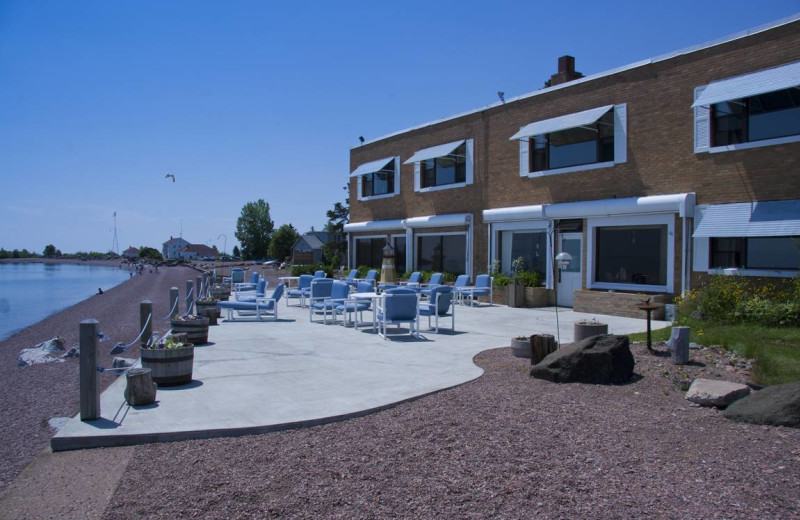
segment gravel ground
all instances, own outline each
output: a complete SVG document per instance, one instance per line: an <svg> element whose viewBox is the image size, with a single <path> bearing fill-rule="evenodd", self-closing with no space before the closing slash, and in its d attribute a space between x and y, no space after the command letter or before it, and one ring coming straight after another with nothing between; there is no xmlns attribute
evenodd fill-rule
<svg viewBox="0 0 800 520"><path fill-rule="evenodd" d="M100 322L100 328L110 341L101 343L100 365L110 366L112 357L107 354L115 342L133 340L139 333L139 302L148 299L152 301L155 314L159 318L169 313L168 292L171 286L178 286L184 293L186 280L194 280L198 272L188 267L161 268L159 272L135 277L115 287L49 317L0 342L0 455L0 489L4 488L19 472L48 446L54 431L48 424L48 419L56 417L71 417L79 413L79 361L74 358L62 363L52 363L27 367L17 367L17 357L20 351L57 336L64 338L66 349L78 344L79 323L84 319L93 318ZM99 379L103 390L114 381L114 376L104 375ZM153 326L156 331L165 332L169 323L158 319ZM120 356L138 358L138 347L133 347ZM106 265L118 267L119 260Z"/></svg>
<svg viewBox="0 0 800 520"><path fill-rule="evenodd" d="M675 381L705 376L745 381L747 373L730 365L726 357L712 349L692 352L694 363L678 370L666 358L647 354L639 343L634 346L637 379L622 386L560 385L528 378L528 362L512 357L509 347L487 351L474 358L486 373L475 381L365 417L307 429L255 436L140 446L133 449L131 459L103 517L108 519L149 518L611 518L800 519L800 430L733 423L723 418L717 410L692 407Z"/></svg>

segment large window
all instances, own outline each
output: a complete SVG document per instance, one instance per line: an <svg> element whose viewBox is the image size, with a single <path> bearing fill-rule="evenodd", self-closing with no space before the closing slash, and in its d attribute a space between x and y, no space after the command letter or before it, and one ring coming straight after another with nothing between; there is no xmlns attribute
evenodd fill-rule
<svg viewBox="0 0 800 520"><path fill-rule="evenodd" d="M800 237L728 237L724 238L710 238L709 268L732 268L783 270L800 270Z"/></svg>
<svg viewBox="0 0 800 520"><path fill-rule="evenodd" d="M368 197L380 195L391 194L395 191L394 183L395 179L395 166L394 161L390 161L384 168L379 171L365 174L362 178L362 197Z"/></svg>
<svg viewBox="0 0 800 520"><path fill-rule="evenodd" d="M383 249L386 243L386 239L383 237L379 238L356 238L356 266L360 266L365 265L376 269L381 268L383 260ZM395 252L395 269L397 273L402 273L406 271L406 241L405 237L393 237L392 241Z"/></svg>
<svg viewBox="0 0 800 520"><path fill-rule="evenodd" d="M592 124L534 136L530 140L530 160L529 171L534 172L597 163L614 162L614 111L610 110Z"/></svg>
<svg viewBox="0 0 800 520"><path fill-rule="evenodd" d="M711 105L712 131L712 146L724 146L796 135L800 135L800 87L791 88L745 98L727 101Z"/></svg>
<svg viewBox="0 0 800 520"><path fill-rule="evenodd" d="M444 156L421 161L420 167L421 171L421 186L425 188L466 182L466 166L467 144L465 142L454 150L451 154Z"/></svg>
<svg viewBox="0 0 800 520"><path fill-rule="evenodd" d="M417 266L419 270L426 271L446 272L456 274L464 274L466 269L466 237L463 233L455 235L427 235L418 237L417 260Z"/></svg>
<svg viewBox="0 0 800 520"><path fill-rule="evenodd" d="M640 225L631 226L596 227L595 232L595 244L594 281L604 283L639 285L667 286L668 277L668 229L667 225Z"/></svg>
<svg viewBox="0 0 800 520"><path fill-rule="evenodd" d="M545 231L502 231L500 256L501 260L501 272L511 274L512 262L518 258L523 258L526 271L537 271L543 275L547 272L547 235Z"/></svg>

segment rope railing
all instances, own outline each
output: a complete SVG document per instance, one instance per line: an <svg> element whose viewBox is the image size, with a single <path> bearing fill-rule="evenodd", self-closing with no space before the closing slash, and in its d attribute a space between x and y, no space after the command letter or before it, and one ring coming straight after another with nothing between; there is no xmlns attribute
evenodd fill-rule
<svg viewBox="0 0 800 520"><path fill-rule="evenodd" d="M167 320L171 318L174 314L176 310L178 303L179 299L177 297L170 311L167 315L161 318L163 320Z"/></svg>
<svg viewBox="0 0 800 520"><path fill-rule="evenodd" d="M111 349L110 354L118 354L123 352L132 346L141 339L145 331L148 327L151 321L152 313L149 313L147 317L146 321L142 329L135 339L132 342L128 343L119 342Z"/></svg>

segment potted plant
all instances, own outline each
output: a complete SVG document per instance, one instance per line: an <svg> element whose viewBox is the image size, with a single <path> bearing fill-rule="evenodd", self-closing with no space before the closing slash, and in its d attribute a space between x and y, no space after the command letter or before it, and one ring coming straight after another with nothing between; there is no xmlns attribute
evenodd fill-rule
<svg viewBox="0 0 800 520"><path fill-rule="evenodd" d="M591 318L578 321L574 323L574 328L573 341L576 342L591 336L608 334L608 324L600 322L594 318Z"/></svg>
<svg viewBox="0 0 800 520"><path fill-rule="evenodd" d="M520 335L511 339L511 346L513 350L512 352L515 357L526 358L531 358L532 353L531 348L530 338L524 335Z"/></svg>
<svg viewBox="0 0 800 520"><path fill-rule="evenodd" d="M221 309L217 308L217 304L219 301L219 299L213 296L206 296L206 297L199 299L195 302L197 314L201 316L207 316L206 311L215 311L217 318L221 317Z"/></svg>
<svg viewBox="0 0 800 520"><path fill-rule="evenodd" d="M525 260L521 257L517 257L512 263L512 279L508 286L509 307L522 307L524 304L524 282L521 275L525 272Z"/></svg>
<svg viewBox="0 0 800 520"><path fill-rule="evenodd" d="M216 284L211 287L211 297L215 298L219 301L226 301L229 299L231 292L230 286L225 285L221 284Z"/></svg>
<svg viewBox="0 0 800 520"><path fill-rule="evenodd" d="M174 316L171 320L171 326L173 334L185 333L189 342L196 345L203 344L208 342L208 335L209 319L203 316L193 314L182 316Z"/></svg>
<svg viewBox="0 0 800 520"><path fill-rule="evenodd" d="M140 349L142 368L150 368L153 381L161 386L179 385L191 382L192 378L194 351L193 344L179 340L172 336L168 335L161 338L154 336L148 343L146 347Z"/></svg>

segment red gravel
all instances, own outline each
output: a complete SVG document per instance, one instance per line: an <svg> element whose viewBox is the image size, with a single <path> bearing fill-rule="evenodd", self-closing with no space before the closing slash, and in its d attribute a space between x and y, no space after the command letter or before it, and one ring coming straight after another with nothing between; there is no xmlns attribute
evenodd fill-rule
<svg viewBox="0 0 800 520"><path fill-rule="evenodd" d="M724 419L717 410L692 407L673 383L673 378L718 377L742 381L747 374L725 368L723 358L710 350L691 353L699 362L678 370L667 359L649 355L638 344L634 349L640 379L623 386L559 385L528 378L528 362L512 357L508 348L486 351L475 358L486 374L473 382L364 417L308 429L237 438L138 446L103 517L111 519L144 518L563 518L670 518L783 519L800 518L800 430L738 424Z"/></svg>
<svg viewBox="0 0 800 520"><path fill-rule="evenodd" d="M48 446L53 433L47 422L52 417L71 417L79 413L79 363L75 358L59 363L19 367L16 362L20 351L57 336L64 338L66 349L78 344L79 321L92 318L100 321L100 328L110 341L101 343L100 365L110 366L112 357L107 354L115 342L131 342L139 333L139 302L149 298L153 303L154 314L159 317L169 314L168 291L171 286L177 286L184 294L186 280L194 280L199 272L187 267L161 267L158 274L147 272L52 316L0 342L0 451L0 489L4 488L21 470ZM154 324L154 330L165 332L169 323L159 319ZM113 382L114 376L104 375L100 378L102 390ZM138 358L138 347L134 347L119 356ZM115 267L119 265L117 261L108 265Z"/></svg>

